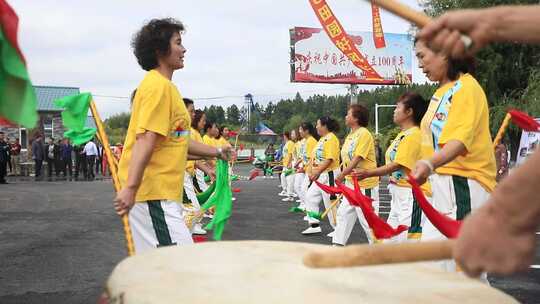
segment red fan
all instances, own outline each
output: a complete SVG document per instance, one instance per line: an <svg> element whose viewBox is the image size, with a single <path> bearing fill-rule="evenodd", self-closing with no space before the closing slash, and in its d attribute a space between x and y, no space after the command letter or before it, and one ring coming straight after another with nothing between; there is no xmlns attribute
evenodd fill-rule
<svg viewBox="0 0 540 304"><path fill-rule="evenodd" d="M439 212L428 202L423 193L417 181L409 174L408 177L408 181L412 187L413 194L422 210L431 223L444 235L449 238L457 238L461 224L461 221L454 220L447 216Z"/></svg>
<svg viewBox="0 0 540 304"><path fill-rule="evenodd" d="M233 187L232 192L236 193L240 193L241 191L241 189L239 188L234 188Z"/></svg>
<svg viewBox="0 0 540 304"><path fill-rule="evenodd" d="M508 112L511 116L513 124L514 123L522 129L526 131L533 132L538 132L540 128L540 123L538 123L535 119L523 112L513 109Z"/></svg>
<svg viewBox="0 0 540 304"><path fill-rule="evenodd" d="M315 180L314 182L318 185L320 189L331 195L334 194L339 194L343 191L337 187L334 187L323 184Z"/></svg>
<svg viewBox="0 0 540 304"><path fill-rule="evenodd" d="M256 179L254 178L260 175L260 170L256 169L254 169L250 172L249 179L250 181L254 179Z"/></svg>
<svg viewBox="0 0 540 304"><path fill-rule="evenodd" d="M229 136L234 137L238 135L238 132L231 130L229 132Z"/></svg>
<svg viewBox="0 0 540 304"><path fill-rule="evenodd" d="M371 205L371 199L345 186L344 184L337 182L337 186L341 189L343 194L347 199L351 205L360 207L367 221L369 226L372 230L376 238L381 239L387 239L398 235L404 231L408 230L408 227L403 225L399 225L396 229L392 228L389 224L375 214Z"/></svg>

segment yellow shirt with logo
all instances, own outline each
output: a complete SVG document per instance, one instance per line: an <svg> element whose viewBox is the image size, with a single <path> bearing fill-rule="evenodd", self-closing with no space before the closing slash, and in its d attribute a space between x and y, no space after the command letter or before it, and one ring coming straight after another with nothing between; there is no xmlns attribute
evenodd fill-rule
<svg viewBox="0 0 540 304"><path fill-rule="evenodd" d="M483 90L476 80L469 74L464 74L457 80L444 85L437 90L431 99L429 107L421 123L422 141L422 158L427 159L451 140L457 140L465 146L466 152L447 164L436 169L436 173L446 175L454 175L469 178L478 182L489 192L493 191L496 184L496 168L494 152L489 126L489 112L487 99Z"/></svg>
<svg viewBox="0 0 540 304"><path fill-rule="evenodd" d="M190 140L197 141L195 142L203 143L203 140L201 136L199 131L192 128L191 129L190 136ZM192 176L194 175L195 171L195 161L188 161L186 167L186 171Z"/></svg>
<svg viewBox="0 0 540 304"><path fill-rule="evenodd" d="M374 140L372 134L364 127L360 127L346 137L345 141L341 150L341 156L343 168L348 167L353 158L357 157L361 158L356 168L359 169L373 169L377 167L375 152ZM369 189L378 186L379 182L379 177L371 177L359 181L359 186L365 189ZM353 179L350 175L346 177L349 180Z"/></svg>
<svg viewBox="0 0 540 304"><path fill-rule="evenodd" d="M120 160L118 173L120 181L123 186L127 185L129 167L137 135L149 131L160 135L157 141L143 174L142 180L136 195L136 202L145 202L151 200L165 200L182 201L183 182L186 165L191 120L183 101L182 97L174 84L155 70L150 70L137 89L132 108L132 112L122 155Z"/></svg>
<svg viewBox="0 0 540 304"><path fill-rule="evenodd" d="M410 128L399 133L389 146L385 154L386 164L397 163L404 168L390 174L397 181L397 185L403 187L411 187L407 180L407 176L414 168L417 161L421 159L421 133L419 127L413 126L415 127ZM431 188L429 182L427 182L420 186L424 192L430 196L431 196Z"/></svg>
<svg viewBox="0 0 540 304"><path fill-rule="evenodd" d="M300 159L301 161L301 147L305 139L303 139L296 142L294 148L294 154L293 158L295 165Z"/></svg>
<svg viewBox="0 0 540 304"><path fill-rule="evenodd" d="M311 165L310 160L314 149L317 144L317 140L314 137L310 136L309 137L305 139L300 148L300 153L302 162L305 169L306 173L310 173L311 167Z"/></svg>
<svg viewBox="0 0 540 304"><path fill-rule="evenodd" d="M332 161L330 165L326 169L324 172L332 171L339 168L340 144L338 139L333 132L329 132L328 134L320 138L312 152L311 157L313 167L316 167L326 160L331 159Z"/></svg>
<svg viewBox="0 0 540 304"><path fill-rule="evenodd" d="M288 140L290 141L287 141L283 148L283 159L282 157L283 166L288 167L290 164L292 160L294 152L294 148L295 144L292 140Z"/></svg>

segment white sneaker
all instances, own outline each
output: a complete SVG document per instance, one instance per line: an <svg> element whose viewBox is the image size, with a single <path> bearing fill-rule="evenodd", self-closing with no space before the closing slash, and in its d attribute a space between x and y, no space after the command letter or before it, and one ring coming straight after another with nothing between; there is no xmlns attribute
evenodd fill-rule
<svg viewBox="0 0 540 304"><path fill-rule="evenodd" d="M302 230L302 234L306 235L313 234L321 233L322 231L320 226L316 227L310 227L303 231Z"/></svg>
<svg viewBox="0 0 540 304"><path fill-rule="evenodd" d="M234 201L236 200L236 197L232 197L231 200Z"/></svg>
<svg viewBox="0 0 540 304"><path fill-rule="evenodd" d="M294 202L301 203L301 201L302 200L298 199Z"/></svg>
<svg viewBox="0 0 540 304"><path fill-rule="evenodd" d="M333 231L329 233L328 232L327 237L333 238L335 234L335 231Z"/></svg>
<svg viewBox="0 0 540 304"><path fill-rule="evenodd" d="M305 221L308 221L309 219L309 217L307 215L303 217L304 222Z"/></svg>
<svg viewBox="0 0 540 304"><path fill-rule="evenodd" d="M198 223L194 225L192 233L198 235L206 235L207 233L207 231L203 229L200 223Z"/></svg>
<svg viewBox="0 0 540 304"><path fill-rule="evenodd" d="M291 197L286 197L284 198L280 201L287 202L291 202L295 200Z"/></svg>
<svg viewBox="0 0 540 304"><path fill-rule="evenodd" d="M287 196L287 193L284 191L283 191L279 193L278 192L278 196Z"/></svg>

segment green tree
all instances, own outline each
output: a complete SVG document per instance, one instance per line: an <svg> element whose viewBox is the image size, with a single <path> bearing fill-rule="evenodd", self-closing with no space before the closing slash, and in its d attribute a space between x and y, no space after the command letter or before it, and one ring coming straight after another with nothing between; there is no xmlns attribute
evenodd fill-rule
<svg viewBox="0 0 540 304"><path fill-rule="evenodd" d="M226 111L226 115L227 123L231 125L238 126L241 124L240 117L240 111L238 107L234 104L230 106L229 106Z"/></svg>

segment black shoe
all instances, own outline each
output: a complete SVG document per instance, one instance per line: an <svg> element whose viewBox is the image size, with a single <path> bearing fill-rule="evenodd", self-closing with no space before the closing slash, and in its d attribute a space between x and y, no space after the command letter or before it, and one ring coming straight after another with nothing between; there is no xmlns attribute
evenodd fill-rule
<svg viewBox="0 0 540 304"><path fill-rule="evenodd" d="M1 181L0 180L0 184L10 184L5 180Z"/></svg>

